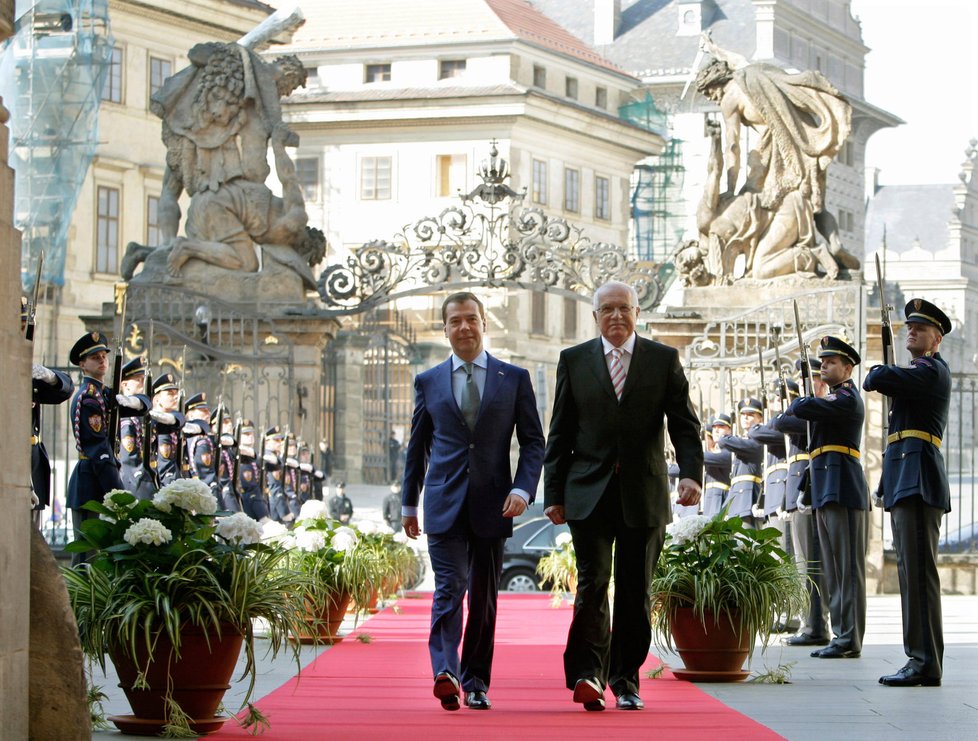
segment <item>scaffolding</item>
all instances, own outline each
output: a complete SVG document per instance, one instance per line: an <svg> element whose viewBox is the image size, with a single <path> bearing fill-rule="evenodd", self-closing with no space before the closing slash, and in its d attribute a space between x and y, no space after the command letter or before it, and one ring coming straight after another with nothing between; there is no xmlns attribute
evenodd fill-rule
<svg viewBox="0 0 978 741"><path fill-rule="evenodd" d="M631 236L632 246L638 259L664 264L670 262L684 231L683 192L684 167L682 163L682 141L668 136L669 122L667 114L657 108L651 95L647 93L645 99L627 104L620 109L620 116L634 125L659 133L667 138L666 148L659 155L645 159L634 168L631 180Z"/></svg>
<svg viewBox="0 0 978 741"><path fill-rule="evenodd" d="M42 285L63 286L67 234L77 199L98 144L98 116L100 96L111 59L113 41L110 35L108 0L36 0L17 4L18 15L13 36L5 42L0 60L0 93L10 113L11 148L10 162L15 171L14 223L22 232L21 274L24 291L32 291L38 257L44 253Z"/></svg>

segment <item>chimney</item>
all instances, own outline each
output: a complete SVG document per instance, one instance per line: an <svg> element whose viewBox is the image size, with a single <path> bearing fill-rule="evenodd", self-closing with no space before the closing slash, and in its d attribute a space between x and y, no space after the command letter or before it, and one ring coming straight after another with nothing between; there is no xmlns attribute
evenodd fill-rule
<svg viewBox="0 0 978 741"><path fill-rule="evenodd" d="M598 46L608 45L614 42L619 30L621 19L621 0L594 0L594 22L593 45Z"/></svg>

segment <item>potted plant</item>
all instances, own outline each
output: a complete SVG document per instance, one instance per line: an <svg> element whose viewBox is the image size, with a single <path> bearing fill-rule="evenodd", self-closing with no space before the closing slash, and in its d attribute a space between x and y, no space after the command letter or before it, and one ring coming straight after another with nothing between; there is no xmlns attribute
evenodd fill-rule
<svg viewBox="0 0 978 741"><path fill-rule="evenodd" d="M575 594L577 586L577 577L576 556L571 535L567 532L562 532L555 537L555 548L549 553L541 558L536 568L537 573L540 577L543 585L549 584L554 606L559 606L567 593Z"/></svg>
<svg viewBox="0 0 978 741"><path fill-rule="evenodd" d="M254 620L264 621L272 653L277 655L289 635L300 631L295 594L305 577L282 568L288 554L282 547L261 543L259 524L242 513L222 517L210 488L196 479L184 479L162 488L151 500L138 500L129 492L114 489L100 502L89 502L83 507L100 515L81 524L81 538L66 548L73 552L95 551L88 563L63 570L84 653L104 667L106 654L113 660L135 715L110 718L123 732L153 735L163 732L204 734L218 729L226 719L215 716L243 644L247 660L243 676L250 678L245 700L250 710L246 725L265 721L249 702L256 678ZM300 667L298 650L293 649L296 665Z"/></svg>
<svg viewBox="0 0 978 741"><path fill-rule="evenodd" d="M356 529L329 518L324 504L316 499L303 504L293 530L287 533L281 531L273 525L266 525L265 534L279 539L288 548L287 568L303 574L302 613L306 626L300 640L307 642L319 640L328 643L339 641L338 629L351 601L365 606L379 583L377 569L369 550L360 546L361 538Z"/></svg>
<svg viewBox="0 0 978 741"><path fill-rule="evenodd" d="M742 671L744 660L752 656L756 635L766 647L770 639L772 626L780 615L800 614L807 606L807 589L792 560L779 544L780 532L773 528L754 530L746 528L740 518L725 519L725 511L712 518L699 515L682 519L670 525L651 585L653 633L657 647L678 651L687 669L674 671L678 677L703 681L732 681L745 678L749 672Z"/></svg>

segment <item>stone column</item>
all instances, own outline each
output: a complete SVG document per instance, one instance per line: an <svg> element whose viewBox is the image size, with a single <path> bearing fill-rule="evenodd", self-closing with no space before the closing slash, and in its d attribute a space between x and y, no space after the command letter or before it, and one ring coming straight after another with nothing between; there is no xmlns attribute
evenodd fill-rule
<svg viewBox="0 0 978 741"><path fill-rule="evenodd" d="M20 282L21 246L20 234L12 224L14 186L14 175L8 164L8 112L0 104L0 260L6 267L0 274L0 334L5 362L5 417L11 433L0 437L0 499L0 565L0 584L4 593L0 605L0 727L4 738L25 740L28 736L28 689L30 565L30 452L31 344L24 340L19 321L21 286ZM13 9L3 3L4 21Z"/></svg>

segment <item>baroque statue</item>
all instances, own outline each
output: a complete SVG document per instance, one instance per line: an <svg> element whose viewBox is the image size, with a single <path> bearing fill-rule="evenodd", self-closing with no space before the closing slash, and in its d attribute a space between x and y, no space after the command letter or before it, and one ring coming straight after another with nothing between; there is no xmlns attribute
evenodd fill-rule
<svg viewBox="0 0 978 741"><path fill-rule="evenodd" d="M742 278L761 279L789 276L838 278L841 269L858 270L860 262L843 248L836 220L824 205L827 167L848 138L851 128L851 107L842 94L818 71L790 74L773 65L747 62L743 57L718 47L706 36L701 47L714 58L697 73L695 85L702 94L718 104L724 127L709 118L705 129L710 140L706 184L696 213L699 241L688 242L677 254L676 265L686 286L727 284ZM747 171L740 189L743 128L755 131L754 146L746 155Z"/></svg>
<svg viewBox="0 0 978 741"><path fill-rule="evenodd" d="M130 242L122 264L122 276L130 281L138 264L146 262L136 281L213 288L216 281L229 286L236 282L221 279L273 269L296 275L304 291L317 288L310 267L320 262L326 249L323 232L309 227L303 196L287 147L298 145L299 137L282 119L281 99L305 84L306 72L295 55L281 56L268 61L241 43L208 42L194 46L189 53L191 64L168 79L151 98L151 111L162 119L162 136L167 152L158 215L161 244L156 248ZM275 196L266 183L272 172L268 155L270 145L276 180L281 184L282 197ZM179 231L182 214L179 199L185 192L190 197L182 236Z"/></svg>

